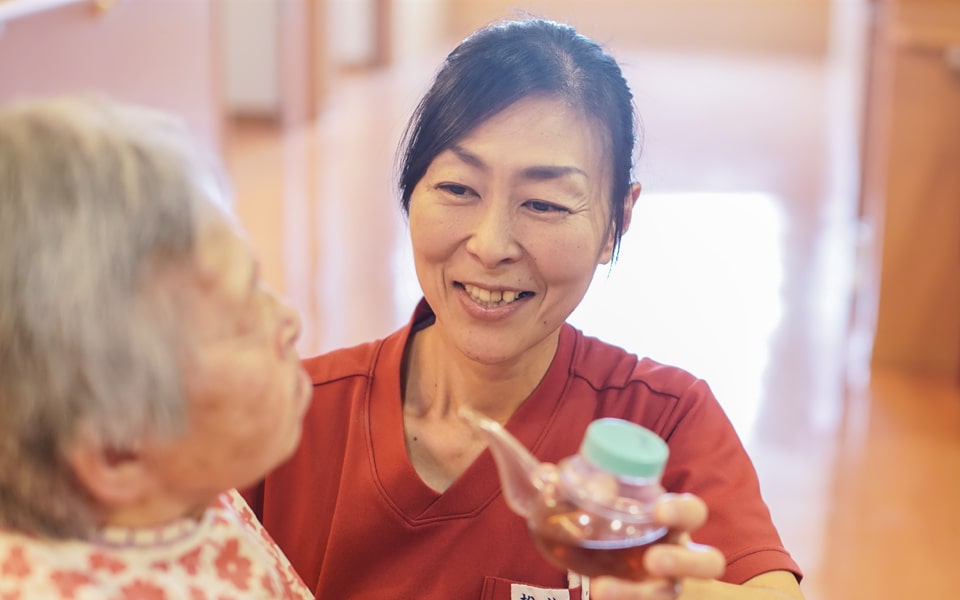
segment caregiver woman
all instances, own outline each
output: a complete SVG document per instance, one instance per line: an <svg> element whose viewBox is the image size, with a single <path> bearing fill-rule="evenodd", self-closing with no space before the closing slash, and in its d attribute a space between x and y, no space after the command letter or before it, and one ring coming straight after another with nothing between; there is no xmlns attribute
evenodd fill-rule
<svg viewBox="0 0 960 600"><path fill-rule="evenodd" d="M641 187L630 181L635 135L632 95L615 60L572 28L543 20L500 23L474 33L449 55L412 118L405 141L400 184L423 298L407 326L387 338L304 361L314 385L314 400L306 419L303 441L295 456L247 494L252 506L317 598L515 599L576 598L616 598L801 598L798 567L784 549L760 494L756 473L728 419L705 383L683 371L642 358L585 335L565 322L586 293L597 266L613 260ZM660 520L683 533L680 543L655 546L645 557L653 578L639 584L600 578L590 582L548 564L529 541L525 523L506 508L494 463L483 442L456 413L465 404L503 424L541 460L554 462L575 452L589 422L601 417L627 418L659 433L672 451L662 482L673 493L657 507Z"/></svg>

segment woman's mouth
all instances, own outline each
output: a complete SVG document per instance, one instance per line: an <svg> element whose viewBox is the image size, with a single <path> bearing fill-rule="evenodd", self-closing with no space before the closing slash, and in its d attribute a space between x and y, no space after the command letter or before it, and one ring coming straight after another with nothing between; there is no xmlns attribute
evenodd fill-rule
<svg viewBox="0 0 960 600"><path fill-rule="evenodd" d="M534 296L533 292L525 291L503 290L491 290L468 284L459 284L467 293L473 301L487 308L494 308L506 305L527 297Z"/></svg>

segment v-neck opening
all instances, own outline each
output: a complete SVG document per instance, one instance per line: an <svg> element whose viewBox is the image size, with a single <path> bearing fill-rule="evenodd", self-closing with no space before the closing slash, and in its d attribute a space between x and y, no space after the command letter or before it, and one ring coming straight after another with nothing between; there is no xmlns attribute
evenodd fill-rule
<svg viewBox="0 0 960 600"><path fill-rule="evenodd" d="M366 411L369 453L373 475L384 498L400 517L412 526L428 524L432 522L471 517L481 511L500 494L500 485L495 463L489 449L485 449L445 491L439 493L424 482L410 460L405 441L401 383L402 379L401 366L404 352L412 331L416 331L433 314L422 301L406 328L385 340L379 352L365 403ZM544 390L556 390L558 386L547 383L566 380L574 348L575 334L568 325L563 325L555 354L544 376L533 391L506 423L506 429L536 456L541 443L546 437L563 397L563 392L550 398Z"/></svg>

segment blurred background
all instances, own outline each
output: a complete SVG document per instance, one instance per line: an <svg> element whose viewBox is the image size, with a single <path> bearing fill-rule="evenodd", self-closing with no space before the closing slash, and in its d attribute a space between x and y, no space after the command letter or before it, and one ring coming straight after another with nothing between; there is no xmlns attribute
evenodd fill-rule
<svg viewBox="0 0 960 600"><path fill-rule="evenodd" d="M754 458L768 503L788 548L807 572L803 586L808 599L956 598L960 532L960 0L0 0L0 101L64 93L98 93L175 112L223 159L234 187L236 209L262 258L264 274L304 315L301 351L310 354L386 335L406 322L420 295L395 189L394 153L408 116L446 53L471 30L500 18L532 14L567 22L602 43L619 59L633 90L643 127L643 147L635 172L644 189L616 266L599 270L592 289L570 320L587 333L691 371L710 382Z"/></svg>

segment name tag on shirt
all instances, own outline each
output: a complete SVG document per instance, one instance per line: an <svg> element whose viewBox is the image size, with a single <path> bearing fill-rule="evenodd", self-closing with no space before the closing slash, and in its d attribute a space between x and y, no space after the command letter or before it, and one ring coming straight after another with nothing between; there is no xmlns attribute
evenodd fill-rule
<svg viewBox="0 0 960 600"><path fill-rule="evenodd" d="M590 596L589 589L589 579L572 572L568 572L568 577L570 589L553 589L536 587L517 583L511 584L511 600L571 600L571 590L578 591L581 593L573 600L589 600Z"/></svg>
<svg viewBox="0 0 960 600"><path fill-rule="evenodd" d="M570 589L552 589L542 588L519 584L514 583L511 587L511 600L570 600Z"/></svg>

